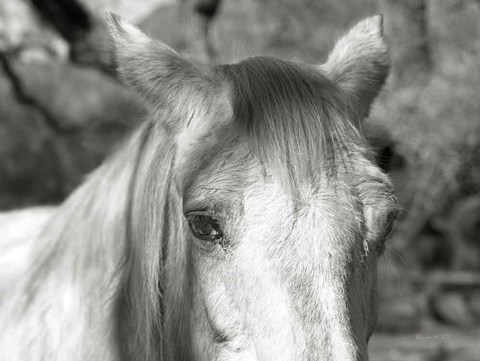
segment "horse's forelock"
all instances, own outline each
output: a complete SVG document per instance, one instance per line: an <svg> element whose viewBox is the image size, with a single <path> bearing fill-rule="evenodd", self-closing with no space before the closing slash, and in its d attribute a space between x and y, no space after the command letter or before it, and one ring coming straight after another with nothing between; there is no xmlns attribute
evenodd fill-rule
<svg viewBox="0 0 480 361"><path fill-rule="evenodd" d="M246 131L251 150L259 158L261 163L276 175L282 183L295 192L299 185L317 178L322 174L328 177L334 175L336 169L351 145L356 144L359 138L357 129L349 120L351 116L348 100L340 90L329 80L313 69L294 63L266 57L255 57L233 65L223 66L219 69L230 82L235 124Z"/></svg>

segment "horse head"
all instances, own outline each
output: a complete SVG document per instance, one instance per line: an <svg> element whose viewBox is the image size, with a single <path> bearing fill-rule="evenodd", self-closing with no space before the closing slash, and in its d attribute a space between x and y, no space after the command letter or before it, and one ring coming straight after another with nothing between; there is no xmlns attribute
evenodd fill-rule
<svg viewBox="0 0 480 361"><path fill-rule="evenodd" d="M124 320L124 352L134 359L197 360L366 360L368 340L374 328L376 317L376 265L397 212L390 180L376 165L361 133L362 123L387 76L389 64L380 15L363 20L338 41L325 64L312 66L266 57L256 57L232 64L203 69L116 16L108 16L119 74L125 83L142 95L150 110L148 139L132 194L130 248L125 285Z"/></svg>

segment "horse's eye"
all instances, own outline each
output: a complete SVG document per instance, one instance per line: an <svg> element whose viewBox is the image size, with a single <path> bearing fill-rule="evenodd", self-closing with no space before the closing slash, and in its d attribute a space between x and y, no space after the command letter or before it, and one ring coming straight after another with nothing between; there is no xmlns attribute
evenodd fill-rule
<svg viewBox="0 0 480 361"><path fill-rule="evenodd" d="M202 240L209 241L214 241L222 237L222 232L216 220L208 215L194 213L187 216L189 226L194 236Z"/></svg>
<svg viewBox="0 0 480 361"><path fill-rule="evenodd" d="M392 233L394 226L398 213L397 211L392 211L387 215L386 222L386 227L384 231L384 235L383 238L385 238L389 236Z"/></svg>

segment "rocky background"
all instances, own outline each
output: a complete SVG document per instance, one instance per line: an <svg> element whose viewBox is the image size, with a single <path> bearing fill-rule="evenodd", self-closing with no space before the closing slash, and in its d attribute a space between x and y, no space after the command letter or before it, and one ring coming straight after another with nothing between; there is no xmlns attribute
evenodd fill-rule
<svg viewBox="0 0 480 361"><path fill-rule="evenodd" d="M4 210L40 204L60 203L143 118L145 111L140 100L117 81L111 59L110 46L103 18L104 11L115 12L198 62L209 63L230 62L256 54L265 54L312 63L324 61L336 38L347 28L365 16L382 12L385 18L385 34L391 49L393 68L387 87L377 102L365 130L378 154L378 162L393 178L404 211L379 270L381 304L377 338L373 342L373 360L474 360L478 354L480 314L480 2L476 0L357 0L222 0L1 0L0 5L0 209ZM398 335L389 339L386 333Z"/></svg>

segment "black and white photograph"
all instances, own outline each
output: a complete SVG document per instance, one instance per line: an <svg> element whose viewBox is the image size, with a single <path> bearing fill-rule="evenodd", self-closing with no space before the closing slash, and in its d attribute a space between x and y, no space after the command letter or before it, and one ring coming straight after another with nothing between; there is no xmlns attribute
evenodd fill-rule
<svg viewBox="0 0 480 361"><path fill-rule="evenodd" d="M480 0L0 0L0 361L480 361Z"/></svg>

